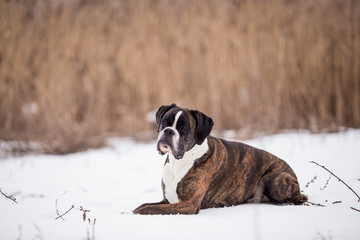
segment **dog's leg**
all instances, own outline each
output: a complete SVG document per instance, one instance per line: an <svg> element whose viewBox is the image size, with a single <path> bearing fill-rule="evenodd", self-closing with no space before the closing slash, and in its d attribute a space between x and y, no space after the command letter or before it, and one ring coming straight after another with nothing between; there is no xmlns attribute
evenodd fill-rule
<svg viewBox="0 0 360 240"><path fill-rule="evenodd" d="M148 206L152 206L156 205L165 204L167 203L166 200L161 200L163 201L152 203L145 203L141 205L134 210L133 211L133 212L137 211L136 212L140 210L140 209L145 207Z"/></svg>
<svg viewBox="0 0 360 240"><path fill-rule="evenodd" d="M198 213L201 207L189 201L183 201L181 202L172 204L168 204L164 203L164 204L149 205L145 205L134 210L133 213L135 214L148 215L157 214L162 215L181 214L185 214L189 215Z"/></svg>
<svg viewBox="0 0 360 240"><path fill-rule="evenodd" d="M190 186L188 185L186 189L190 195L184 199L177 203L170 204L165 200L159 203L155 204L146 204L138 208L133 211L134 214L148 215L153 214L167 215L176 214L185 214L189 215L194 214L198 214L201 207L201 203L204 197L206 192L207 186L200 188L195 185ZM199 177L200 179L205 176L201 175ZM179 183L181 187L184 185ZM181 191L183 190L178 190ZM187 195L182 195L185 196Z"/></svg>
<svg viewBox="0 0 360 240"><path fill-rule="evenodd" d="M264 191L265 195L269 197L272 201L280 203L284 203L286 202L296 204L301 204L307 201L307 197L300 193L299 185L297 179L289 173L285 172L280 172L280 173L270 176L266 179L264 179L264 187L265 185Z"/></svg>

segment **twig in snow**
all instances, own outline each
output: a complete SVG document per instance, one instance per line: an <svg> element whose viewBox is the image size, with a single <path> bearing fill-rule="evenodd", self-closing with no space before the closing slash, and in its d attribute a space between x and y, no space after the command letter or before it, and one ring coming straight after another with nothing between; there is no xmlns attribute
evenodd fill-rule
<svg viewBox="0 0 360 240"><path fill-rule="evenodd" d="M16 198L9 196L3 192L2 193L2 188L0 188L0 193L7 198L18 204L18 201L17 203Z"/></svg>
<svg viewBox="0 0 360 240"><path fill-rule="evenodd" d="M80 209L77 209L83 212L83 221L86 221L86 213L89 212L90 212L90 210L86 210L82 208L84 207L80 206Z"/></svg>
<svg viewBox="0 0 360 240"><path fill-rule="evenodd" d="M90 212L90 210L88 210L84 209L81 205L80 208L76 208L75 205L72 205L71 208L64 213L60 215L58 210L57 207L57 199L55 203L56 208L56 212L57 216L55 219L56 220L60 218L64 220L63 216L70 212L72 209L76 209L82 212L83 212L83 221L86 221L86 213Z"/></svg>
<svg viewBox="0 0 360 240"><path fill-rule="evenodd" d="M314 183L317 178L317 176L313 176L315 177L305 185L305 188L308 188L311 183Z"/></svg>
<svg viewBox="0 0 360 240"><path fill-rule="evenodd" d="M59 214L57 203L58 199L56 199L55 204L56 209L56 213L58 217L65 221L65 220L61 215L60 217L60 212Z"/></svg>
<svg viewBox="0 0 360 240"><path fill-rule="evenodd" d="M317 203L313 203L308 201L305 203L307 203L314 206L326 207L327 206Z"/></svg>
<svg viewBox="0 0 360 240"><path fill-rule="evenodd" d="M360 212L360 210L353 207L349 207L352 209L356 211Z"/></svg>
<svg viewBox="0 0 360 240"><path fill-rule="evenodd" d="M91 223L90 217L88 220L89 225L92 227L92 235L91 239L90 236L89 227L87 230L87 240L95 240L95 230L96 218L93 219L93 223Z"/></svg>
<svg viewBox="0 0 360 240"><path fill-rule="evenodd" d="M317 236L318 234L319 236L322 240L327 240L327 239L331 240L332 239L331 234L329 229L328 234L328 236L324 236L316 227L317 232Z"/></svg>
<svg viewBox="0 0 360 240"><path fill-rule="evenodd" d="M324 190L327 186L330 180L332 175L330 174L329 178L327 180L325 185L323 186L325 187L320 188L320 190Z"/></svg>
<svg viewBox="0 0 360 240"><path fill-rule="evenodd" d="M41 230L38 225L37 226L34 222L33 226L34 224L34 228L37 230L37 234L33 237L36 239L44 240L42 239L44 239L42 235L43 235Z"/></svg>
<svg viewBox="0 0 360 240"><path fill-rule="evenodd" d="M73 205L72 204L71 208L61 215L60 215L54 219L56 220L60 218L64 219L62 217L68 213L74 208L76 207Z"/></svg>
<svg viewBox="0 0 360 240"><path fill-rule="evenodd" d="M56 199L55 204L57 217L54 219L56 220L60 218L64 220L66 220L62 217L69 213L72 209L75 209L80 211L83 212L83 215L82 215L84 223L86 220L86 214L91 211L89 210L84 209L81 205L79 208L76 208L75 205L72 205L71 208L64 213L60 215L60 214L57 207L57 203L58 199ZM95 230L96 218L94 218L92 224L90 218L88 218L88 222L91 227L92 232L91 239L90 237L89 226L87 229L87 240L95 240Z"/></svg>
<svg viewBox="0 0 360 240"><path fill-rule="evenodd" d="M327 171L332 175L335 177L346 186L357 196L358 200L359 203L360 201L360 196L347 184L341 179L338 177L332 172L325 167L313 161L310 161L310 163L313 163L319 166L320 167L321 167Z"/></svg>

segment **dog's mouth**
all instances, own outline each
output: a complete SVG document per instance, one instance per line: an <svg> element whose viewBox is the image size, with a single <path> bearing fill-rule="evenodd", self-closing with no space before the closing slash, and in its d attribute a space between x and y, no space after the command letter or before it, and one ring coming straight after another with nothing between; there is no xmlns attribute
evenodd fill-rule
<svg viewBox="0 0 360 240"><path fill-rule="evenodd" d="M169 153L173 154L173 151L170 144L165 141L161 141L159 142L157 147L160 154L163 155L167 153Z"/></svg>
<svg viewBox="0 0 360 240"><path fill-rule="evenodd" d="M170 147L169 145L162 143L161 144L160 142L159 147L161 154L164 154L170 152L172 155L173 153L173 152Z"/></svg>
<svg viewBox="0 0 360 240"><path fill-rule="evenodd" d="M176 151L174 151L171 145L165 141L160 141L157 146L157 148L159 152L159 154L163 155L167 153L169 153L173 155L177 160L182 159L183 155L185 155L180 152Z"/></svg>

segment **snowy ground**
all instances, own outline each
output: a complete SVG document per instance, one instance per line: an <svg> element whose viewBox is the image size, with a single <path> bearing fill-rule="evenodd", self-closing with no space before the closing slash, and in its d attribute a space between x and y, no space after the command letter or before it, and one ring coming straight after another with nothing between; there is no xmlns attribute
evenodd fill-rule
<svg viewBox="0 0 360 240"><path fill-rule="evenodd" d="M63 156L35 155L0 160L0 187L4 192L17 198L18 205L0 194L0 239L180 239L356 239L360 237L360 213L349 207L360 209L360 203L352 192L334 177L330 178L328 185L324 188L330 174L314 164L308 162L312 160L324 165L352 187L356 192L360 194L360 130L351 130L343 133L316 135L295 132L280 134L246 141L246 143L266 150L286 160L296 172L302 189L311 202L326 206L281 206L261 204L249 204L226 208L202 210L196 216L143 216L130 214L131 210L145 202L159 201L162 197L160 183L164 158L156 152L155 143L141 144L128 139L111 139L111 147ZM73 206L79 209L73 209L61 219L55 220L57 208L61 215ZM85 215L87 220L83 223L83 212L79 211L80 206L91 211ZM315 180L305 187L315 176Z"/></svg>

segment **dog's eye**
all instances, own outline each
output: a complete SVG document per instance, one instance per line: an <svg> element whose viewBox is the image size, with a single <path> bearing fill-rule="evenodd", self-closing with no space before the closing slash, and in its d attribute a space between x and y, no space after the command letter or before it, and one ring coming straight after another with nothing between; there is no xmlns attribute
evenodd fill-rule
<svg viewBox="0 0 360 240"><path fill-rule="evenodd" d="M166 126L167 125L167 121L166 120L162 120L161 123L162 126Z"/></svg>
<svg viewBox="0 0 360 240"><path fill-rule="evenodd" d="M187 129L187 127L185 126L181 126L180 130L183 132L185 132Z"/></svg>

